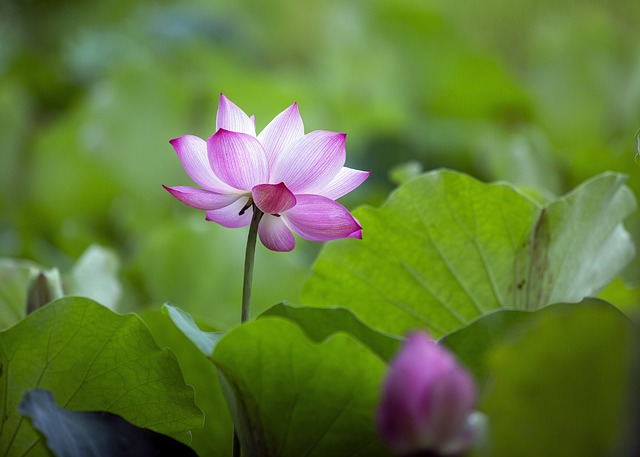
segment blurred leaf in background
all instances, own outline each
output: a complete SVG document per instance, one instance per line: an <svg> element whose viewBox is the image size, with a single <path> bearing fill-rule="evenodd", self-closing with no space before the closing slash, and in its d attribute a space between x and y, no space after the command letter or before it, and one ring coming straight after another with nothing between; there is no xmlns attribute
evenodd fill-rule
<svg viewBox="0 0 640 457"><path fill-rule="evenodd" d="M640 190L634 133L640 124L640 43L636 38L640 7L636 1L559 3L547 0L512 3L505 0L447 2L443 0L345 1L242 0L235 2L192 0L78 2L78 0L0 3L0 256L27 259L69 275L75 262L94 242L112 251L121 267L119 309L132 311L170 301L212 324L224 327L237 320L244 234L217 229L171 199L161 188L162 183L181 183L183 173L168 140L184 134L213 135L216 99L221 91L256 115L258 129L293 101L298 102L308 130L323 129L348 132L349 166L373 171L370 181L342 202L348 207L380 203L395 184L387 175L395 165L411 163L427 171L441 166L457 169L483 180L509 180L546 200L607 169L630 174L628 184L637 195ZM319 246L301 241L295 252L283 256L260 250L254 285L255 313L283 300L296 302ZM638 298L637 289L627 288L640 280L639 260L606 293L613 296L628 292L630 302ZM636 242L640 237L640 216L634 215L626 224Z"/></svg>

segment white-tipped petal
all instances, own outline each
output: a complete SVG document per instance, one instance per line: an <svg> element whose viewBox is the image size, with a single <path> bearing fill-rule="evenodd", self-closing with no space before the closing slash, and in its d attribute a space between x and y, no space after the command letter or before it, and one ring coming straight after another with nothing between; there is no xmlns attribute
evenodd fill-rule
<svg viewBox="0 0 640 457"><path fill-rule="evenodd" d="M264 148L266 153L269 165L272 165L276 157L287 149L293 143L304 135L304 125L299 113L297 104L295 103L288 108L276 116L261 132L258 137Z"/></svg>
<svg viewBox="0 0 640 457"><path fill-rule="evenodd" d="M271 168L270 183L283 182L294 194L309 193L308 189L324 187L337 175L345 163L346 155L345 147L346 135L342 133L323 131L314 131L298 139L280 154L276 156Z"/></svg>
<svg viewBox="0 0 640 457"><path fill-rule="evenodd" d="M249 190L256 185L266 183L268 179L268 168L264 150L256 138L246 134L220 129L211 137L207 141L208 155L212 170L221 180L238 190Z"/></svg>
<svg viewBox="0 0 640 457"><path fill-rule="evenodd" d="M285 252L293 250L295 246L295 239L292 233L282 220L282 218L268 214L265 214L261 220L258 229L258 234L261 242L269 249L275 251Z"/></svg>
<svg viewBox="0 0 640 457"><path fill-rule="evenodd" d="M285 222L297 235L312 241L327 241L350 237L362 228L344 206L328 198L316 195L296 195L296 205L281 215Z"/></svg>
<svg viewBox="0 0 640 457"><path fill-rule="evenodd" d="M311 188L307 193L321 195L331 199L335 200L352 191L365 181L369 177L370 172L352 169L344 166L335 177L327 184L321 188Z"/></svg>
<svg viewBox="0 0 640 457"><path fill-rule="evenodd" d="M190 135L185 135L169 141L174 148L183 167L188 176L197 184L206 189L220 193L224 192L231 191L231 187L219 179L214 173L209 162L206 142L202 139L196 136Z"/></svg>
<svg viewBox="0 0 640 457"><path fill-rule="evenodd" d="M219 102L216 120L216 130L223 129L235 132L244 133L256 137L255 124L255 120L246 115L241 109L222 94L221 93Z"/></svg>
<svg viewBox="0 0 640 457"><path fill-rule="evenodd" d="M243 196L240 194L234 194L226 193L222 194L188 186L175 186L171 187L162 185L163 187L177 199L183 203L194 208L204 210L213 210L222 208L231 204Z"/></svg>
<svg viewBox="0 0 640 457"><path fill-rule="evenodd" d="M245 209L249 199L248 197L244 198L240 198L230 205L219 209L206 211L206 220L215 222L227 228L237 228L249 225L252 217L253 212L252 205Z"/></svg>

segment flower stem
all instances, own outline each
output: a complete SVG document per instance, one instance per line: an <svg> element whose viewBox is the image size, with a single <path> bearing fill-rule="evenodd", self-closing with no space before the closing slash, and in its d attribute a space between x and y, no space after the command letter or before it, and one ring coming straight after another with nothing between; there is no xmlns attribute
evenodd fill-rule
<svg viewBox="0 0 640 457"><path fill-rule="evenodd" d="M255 250L258 226L263 214L254 204L252 219L249 230L245 255L244 272L242 298L241 323L248 321L250 316L251 296Z"/></svg>
<svg viewBox="0 0 640 457"><path fill-rule="evenodd" d="M241 323L247 322L250 316L251 296L253 273L255 254L255 249L257 237L257 231L259 223L264 213L254 205L253 208L253 214L249 229L245 254L244 271L242 296ZM241 447L239 438L236 429L234 429L232 452L233 457L241 457Z"/></svg>

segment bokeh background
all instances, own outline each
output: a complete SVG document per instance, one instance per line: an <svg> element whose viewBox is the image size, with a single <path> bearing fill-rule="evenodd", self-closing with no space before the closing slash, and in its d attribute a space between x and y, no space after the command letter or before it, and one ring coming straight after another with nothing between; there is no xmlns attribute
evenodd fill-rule
<svg viewBox="0 0 640 457"><path fill-rule="evenodd" d="M307 131L323 129L347 132L348 166L373 171L369 181L341 201L351 209L362 204L379 205L396 185L422 171L446 167L466 172L484 181L506 180L522 186L541 199L562 194L587 179L608 169L629 174L629 184L638 196L640 184L635 133L640 124L640 3L635 0L594 1L420 0L336 0L132 1L31 0L0 2L0 256L59 268L67 287L86 292L124 312L174 303L214 326L224 327L238 320L245 230L229 230L204 221L204 213L183 206L160 187L191 184L168 141L185 133L207 137L214 133L217 101L221 91L257 120L258 130L292 102L298 101ZM295 305L321 245L301 240L293 253L272 253L259 246L254 284L254 313L283 300ZM638 303L639 270L637 261L603 295L622 306ZM633 238L640 241L640 216L626 221Z"/></svg>

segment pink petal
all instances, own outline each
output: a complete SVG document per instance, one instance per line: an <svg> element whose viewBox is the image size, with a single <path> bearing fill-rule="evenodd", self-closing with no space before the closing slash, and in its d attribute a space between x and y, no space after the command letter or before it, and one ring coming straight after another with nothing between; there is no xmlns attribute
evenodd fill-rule
<svg viewBox="0 0 640 457"><path fill-rule="evenodd" d="M360 228L349 235L349 238L362 239L362 230L361 225L358 219L354 217L354 219Z"/></svg>
<svg viewBox="0 0 640 457"><path fill-rule="evenodd" d="M345 144L346 134L326 131L314 131L300 138L275 157L271 170L270 182L284 182L294 194L307 193L307 189L324 187L337 175L345 163L346 157Z"/></svg>
<svg viewBox="0 0 640 457"><path fill-rule="evenodd" d="M276 116L262 131L258 136L258 138L262 144L266 152L269 165L273 164L275 158L294 142L304 136L304 125L299 113L297 104L295 103Z"/></svg>
<svg viewBox="0 0 640 457"><path fill-rule="evenodd" d="M268 169L266 157L263 148L256 138L243 133L232 132L225 129L220 129L207 140L208 155L212 170L222 181L239 190L250 190L254 185L268 182Z"/></svg>
<svg viewBox="0 0 640 457"><path fill-rule="evenodd" d="M241 198L232 204L220 209L206 211L206 220L215 222L227 228L237 228L246 226L250 224L251 219L253 212L252 206L246 209L242 215L239 214L248 202L248 197L246 198Z"/></svg>
<svg viewBox="0 0 640 457"><path fill-rule="evenodd" d="M295 206L281 215L285 222L295 233L306 239L314 241L326 241L349 237L355 232L362 229L347 209L340 204L324 196L306 195L296 195L297 202Z"/></svg>
<svg viewBox="0 0 640 457"><path fill-rule="evenodd" d="M216 120L216 130L223 129L234 132L238 132L256 136L255 125L255 118L253 120L244 113L241 109L222 94L221 93L219 102Z"/></svg>
<svg viewBox="0 0 640 457"><path fill-rule="evenodd" d="M362 239L362 230L361 228L351 233L348 237L349 238Z"/></svg>
<svg viewBox="0 0 640 457"><path fill-rule="evenodd" d="M283 212L295 206L296 202L296 198L282 182L278 184L263 184L253 187L252 192L254 201L257 207L266 214L274 214Z"/></svg>
<svg viewBox="0 0 640 457"><path fill-rule="evenodd" d="M282 218L269 214L265 214L262 218L258 227L258 234L261 241L269 250L285 252L293 250L295 246L295 239L289 229L282 220Z"/></svg>
<svg viewBox="0 0 640 457"><path fill-rule="evenodd" d="M202 189L186 186L178 186L170 187L162 185L163 187L177 199L183 203L194 208L204 210L215 210L229 205L243 196L240 194L233 194L227 193L223 194L217 193Z"/></svg>
<svg viewBox="0 0 640 457"><path fill-rule="evenodd" d="M184 169L190 178L199 185L209 190L220 193L231 191L231 187L221 181L213 172L208 158L206 142L200 138L192 135L184 135L169 142L173 146Z"/></svg>
<svg viewBox="0 0 640 457"><path fill-rule="evenodd" d="M334 200L341 197L355 189L367 179L371 172L357 170L346 167L342 167L340 171L330 182L320 189L313 188L307 191L308 193L321 195Z"/></svg>

